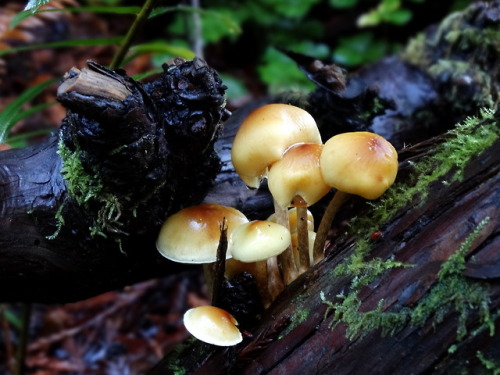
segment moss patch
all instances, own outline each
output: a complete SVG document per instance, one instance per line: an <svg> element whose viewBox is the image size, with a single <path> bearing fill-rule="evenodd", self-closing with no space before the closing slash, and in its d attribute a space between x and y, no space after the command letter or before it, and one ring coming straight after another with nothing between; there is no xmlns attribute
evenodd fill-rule
<svg viewBox="0 0 500 375"><path fill-rule="evenodd" d="M449 312L456 311L459 315L459 321L457 329L457 340L462 340L467 334L466 324L470 313L475 310L479 312L482 327L488 327L490 335L494 335L494 319L490 316L489 303L489 291L486 284L470 281L463 276L462 272L465 267L465 256L474 240L489 221L488 217L478 224L477 228L467 237L457 252L441 265L437 282L429 292L414 309L403 309L398 312L383 312L384 300L380 300L376 309L365 312L358 311L362 303L358 296L360 289L367 283L359 283L354 277L349 295L339 295L340 302L335 302L328 301L322 292L321 298L324 303L328 305L327 314L333 311L333 316L331 326L334 327L343 322L347 325L347 338L352 339L358 335L363 335L380 328L382 335L396 333L408 323L414 326L423 326L428 319L433 319L433 324L439 324Z"/></svg>
<svg viewBox="0 0 500 375"><path fill-rule="evenodd" d="M93 237L97 235L107 237L106 233L113 232L119 232L119 229L122 224L119 220L123 209L122 205L123 197L120 200L117 196L106 191L99 175L97 172L90 174L85 171L80 161L78 147L75 152L69 150L61 140L58 146L58 152L63 162L63 166L61 172L65 180L71 197L82 207L89 212L93 211L91 207L97 207L95 216L92 219L94 224L89 227L90 235ZM60 225L58 225L59 229L64 224L64 220L60 211L57 219ZM51 238L55 238L54 234Z"/></svg>
<svg viewBox="0 0 500 375"><path fill-rule="evenodd" d="M497 358L497 360L495 360L487 359L484 354L480 351L479 350L476 354L477 357L488 372L489 374L494 375L500 375L500 363Z"/></svg>

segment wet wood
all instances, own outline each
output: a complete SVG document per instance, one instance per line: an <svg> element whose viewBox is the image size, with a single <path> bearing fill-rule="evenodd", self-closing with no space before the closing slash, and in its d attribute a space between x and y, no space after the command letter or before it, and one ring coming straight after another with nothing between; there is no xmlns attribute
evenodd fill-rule
<svg viewBox="0 0 500 375"><path fill-rule="evenodd" d="M362 332L351 339L346 338L346 327L344 323L332 328L332 314L325 315L328 306L321 300L322 293L329 301L339 301L336 296L349 293L351 277L332 277L332 271L353 253L353 238L340 236L334 246L330 247L330 255L291 284L263 315L255 327L247 328L251 333L237 348L215 348L200 350L206 345L197 341L183 352L166 357L149 375L164 373L173 363L193 374L402 374L448 373L466 368L469 373L479 373L483 366L476 353L481 350L487 359L498 358L500 345L498 334L491 335L489 328L485 327L461 340L457 339L458 313L452 308L436 323L433 315L420 327L407 322L392 334L383 335L380 329ZM500 317L495 313L500 307L500 279L497 274L500 252L499 242L500 224L498 220L500 213L500 140L486 150L467 167L462 181L446 185L437 183L430 186L429 198L424 201L411 201L388 223L381 229L383 236L375 240L367 259L394 259L414 266L407 268L399 267L385 272L360 291L361 311L373 311L382 300L384 312L398 312L415 307L437 282L440 266L455 252L480 222L487 217L491 219L473 243L466 256L468 260L464 275L484 285L489 291L489 308L497 331L500 327ZM402 151L402 165L407 165L406 160L417 161L429 154L425 152L431 142L426 143ZM467 329L470 334L482 325L480 315L473 309L467 321ZM202 361L197 353L203 353Z"/></svg>

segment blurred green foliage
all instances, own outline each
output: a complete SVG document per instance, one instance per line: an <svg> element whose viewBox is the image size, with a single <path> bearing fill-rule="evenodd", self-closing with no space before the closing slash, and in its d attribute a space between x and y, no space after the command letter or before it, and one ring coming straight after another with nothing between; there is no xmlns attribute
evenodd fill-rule
<svg viewBox="0 0 500 375"><path fill-rule="evenodd" d="M278 49L286 49L336 63L349 69L353 69L399 51L409 34L416 16L420 12L420 20L414 34L427 24L420 21L427 18L427 8L437 5L430 0L241 0L237 2L228 2L224 0L203 0L198 8L193 2L171 6L162 6L167 2L159 0L148 21L156 26L153 33L144 32L129 49L124 64L130 62L144 54L149 54L152 70L134 77L138 79L158 72L165 61L177 56L189 59L194 58L195 42L202 42L207 60L221 72L228 87L228 99L246 96L252 89L248 86L258 85L260 92L274 93L285 90L312 90L313 86L293 62ZM141 2L124 0L82 0L80 7L57 9L38 8L49 0L32 0L27 3L26 11L19 13L12 22L11 27L37 12L88 12L107 17L139 14ZM7 59L9 54L18 51L45 48L69 48L88 45L118 45L124 36L108 37L104 37L84 40L65 40L36 46L30 45L0 51L0 56ZM0 117L0 136L5 139L18 117L13 116L12 108L6 108L7 113ZM449 0L439 4L448 12L464 8L472 0ZM32 99L31 95L19 95L25 102L18 101L13 105L24 109Z"/></svg>

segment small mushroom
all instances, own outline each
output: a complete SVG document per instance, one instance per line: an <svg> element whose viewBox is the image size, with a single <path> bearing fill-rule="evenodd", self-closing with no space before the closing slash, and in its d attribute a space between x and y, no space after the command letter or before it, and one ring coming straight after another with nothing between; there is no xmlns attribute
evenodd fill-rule
<svg viewBox="0 0 500 375"><path fill-rule="evenodd" d="M326 210L319 226L314 246L314 259L316 263L323 257L324 246L328 230L337 212L350 194L358 195L370 200L378 198L394 183L398 169L398 154L393 145L379 135L368 132L352 132L335 135L325 143L320 159L321 172L326 183L337 190L332 200Z"/></svg>
<svg viewBox="0 0 500 375"><path fill-rule="evenodd" d="M234 259L244 262L251 263L255 262L255 271L254 275L263 299L264 305L268 305L284 288L278 266L276 257L291 246L291 235L289 230L285 227L279 224L269 221L255 220L241 225L234 230L229 237L228 244L228 251L230 251Z"/></svg>
<svg viewBox="0 0 500 375"><path fill-rule="evenodd" d="M217 253L217 248L219 243L221 231L221 226L224 219L227 226L228 237L234 228L249 221L244 214L233 208L209 203L185 208L169 217L163 225L157 239L156 246L161 255L175 262L188 263L211 263L216 261ZM230 257L229 251L226 257Z"/></svg>
<svg viewBox="0 0 500 375"><path fill-rule="evenodd" d="M190 309L184 314L183 320L186 328L193 336L202 341L213 345L222 346L232 346L242 342L242 337L241 333L237 327L238 324L235 318L227 311L217 307L211 306L201 306Z"/></svg>
<svg viewBox="0 0 500 375"><path fill-rule="evenodd" d="M250 113L242 123L234 139L231 156L233 165L237 173L247 186L254 188L258 188L262 179L267 176L268 167L280 159L285 151L291 146L298 143L322 143L320 134L315 121L307 111L291 105L283 104L269 104L258 108Z"/></svg>
<svg viewBox="0 0 500 375"><path fill-rule="evenodd" d="M323 179L320 167L320 156L324 145L320 144L303 143L294 145L285 151L282 158L273 164L270 169L268 175L268 187L275 200L280 206L285 208L289 206L297 207L297 221L299 264L298 263L299 272L303 272L310 266L309 257L309 245L307 229L307 207L315 203L328 193L330 187Z"/></svg>

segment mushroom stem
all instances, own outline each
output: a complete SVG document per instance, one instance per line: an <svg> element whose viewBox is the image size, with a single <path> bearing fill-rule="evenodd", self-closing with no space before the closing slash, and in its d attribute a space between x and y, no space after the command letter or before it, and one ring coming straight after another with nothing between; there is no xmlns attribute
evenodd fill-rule
<svg viewBox="0 0 500 375"><path fill-rule="evenodd" d="M286 286L289 284L298 277L298 271L295 262L291 245L287 249L278 256L278 262L281 267L283 280ZM288 209L279 205L277 201L273 198L274 204L276 220L276 223L280 224L284 226L288 229L290 229L288 214ZM269 263L268 265L268 272L270 273L274 272L269 270ZM275 266L272 263L271 266Z"/></svg>
<svg viewBox="0 0 500 375"><path fill-rule="evenodd" d="M297 206L297 233L298 239L299 267L299 272L302 273L306 271L310 267L309 250L309 236L308 231L307 210L307 206Z"/></svg>
<svg viewBox="0 0 500 375"><path fill-rule="evenodd" d="M262 301L265 308L267 308L276 297L284 290L285 286L283 282L283 279L280 273L278 265L278 257L274 256L264 261L257 262L257 269L260 274L259 267L266 267L267 271L267 290L263 289Z"/></svg>
<svg viewBox="0 0 500 375"><path fill-rule="evenodd" d="M350 195L341 191L337 190L332 199L327 207L321 220L316 234L316 238L314 244L313 252L313 256L314 264L318 263L322 259L324 258L324 249L328 232L330 228L334 218L337 213L349 196Z"/></svg>
<svg viewBox="0 0 500 375"><path fill-rule="evenodd" d="M228 248L227 233L228 228L226 224L226 219L224 218L221 225L220 229L221 231L219 243L217 250L217 257L214 268L214 276L212 290L212 305L216 307L221 307L222 294L222 290L224 279L227 248Z"/></svg>

